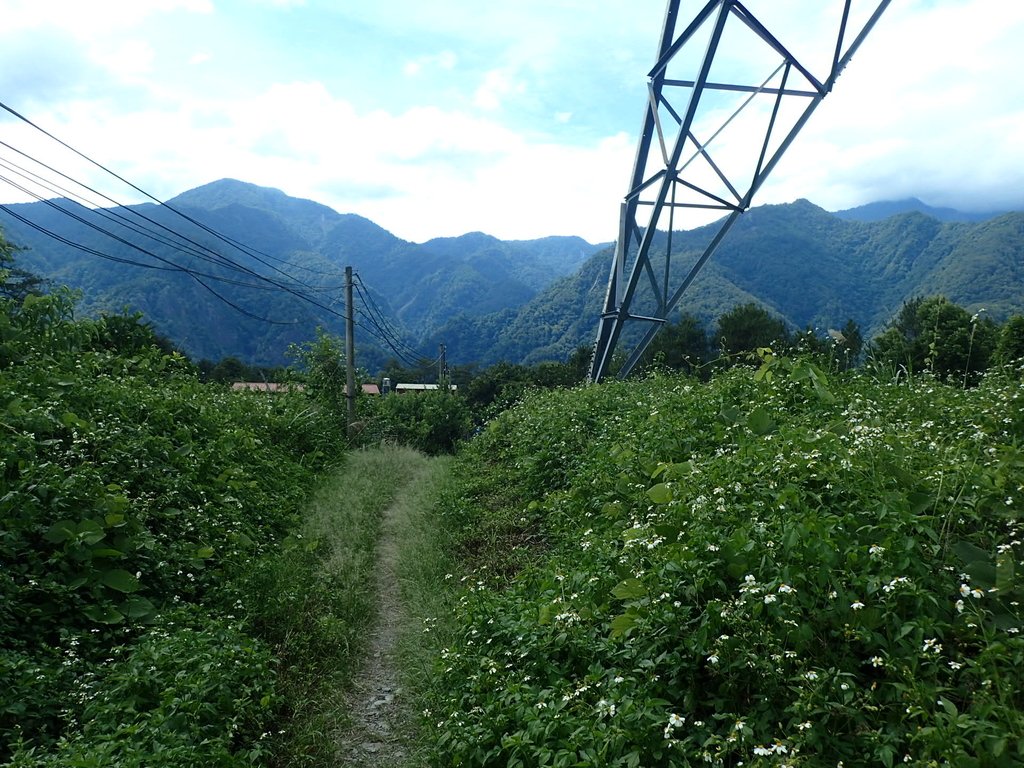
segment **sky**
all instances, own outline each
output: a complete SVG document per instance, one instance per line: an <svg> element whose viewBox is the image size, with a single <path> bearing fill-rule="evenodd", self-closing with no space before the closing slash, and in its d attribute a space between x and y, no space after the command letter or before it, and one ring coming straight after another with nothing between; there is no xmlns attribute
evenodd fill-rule
<svg viewBox="0 0 1024 768"><path fill-rule="evenodd" d="M0 102L162 201L222 177L239 179L367 217L400 237L417 242L478 230L508 240L575 234L595 244L616 239L620 203L631 172L665 8L662 0L109 0L0 0ZM1024 53L1024 4L1011 0L895 0L754 200L754 205L807 199L829 210L915 196L929 204L973 211L1024 210ZM0 174L12 179L11 163L51 179L30 157L129 204L146 199L4 111L0 114ZM818 11L842 0L748 0L748 6L797 57L823 39ZM721 54L731 68L764 66L739 45ZM0 180L0 202L23 202L30 197ZM855 9L873 9L873 0L854 0ZM699 5L683 0L684 17Z"/></svg>

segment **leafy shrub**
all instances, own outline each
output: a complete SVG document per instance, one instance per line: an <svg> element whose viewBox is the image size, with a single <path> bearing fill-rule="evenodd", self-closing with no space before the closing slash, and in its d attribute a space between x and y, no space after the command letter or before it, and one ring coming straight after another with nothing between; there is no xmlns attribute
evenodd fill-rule
<svg viewBox="0 0 1024 768"><path fill-rule="evenodd" d="M509 574L499 548L466 579L453 621L461 627L457 641L443 651L429 724L439 735L435 765L771 766L1024 765L1024 700L1018 682L1024 647L1021 624L1024 473L1022 396L1018 382L991 375L972 391L923 380L896 385L853 372L829 382L812 364L767 356L756 377L741 368L718 375L706 387L678 377L608 384L570 392L539 393L494 422L456 461L463 492L444 507L451 528L477 540L489 525L533 527L547 544L543 556ZM507 508L487 510L491 493Z"/></svg>
<svg viewBox="0 0 1024 768"><path fill-rule="evenodd" d="M9 765L18 766L116 765L144 767L194 765L240 766L258 764L263 722L271 713L274 678L269 650L241 631L240 625L185 610L168 614L130 644L113 646L109 660L90 665L77 654L78 642L67 643L64 664L82 667L69 694L80 706L61 739L50 752L42 753L31 747L19 747Z"/></svg>
<svg viewBox="0 0 1024 768"><path fill-rule="evenodd" d="M894 368L901 367L912 373L930 372L940 379L955 379L963 383L976 379L978 373L987 369L996 345L997 331L995 324L990 319L980 317L980 313L972 314L941 296L907 301L887 329L872 342L872 354L875 359Z"/></svg>
<svg viewBox="0 0 1024 768"><path fill-rule="evenodd" d="M472 423L468 406L461 396L440 390L389 395L379 398L361 400L361 409L367 414L363 421L365 428L361 438L364 444L391 442L415 448L429 455L437 455L454 452L459 443L469 434Z"/></svg>
<svg viewBox="0 0 1024 768"><path fill-rule="evenodd" d="M272 555L293 527L315 471L336 460L344 444L338 432L323 429L308 398L299 393L264 398L200 384L184 358L160 351L146 328L132 329L130 320L73 321L71 295L60 292L0 305L0 487L0 743L0 762L16 753L21 764L157 764L232 764L225 755L245 756L243 730L266 716L264 701L273 677L268 652L224 616L251 613L237 579L256 560ZM125 688L145 668L154 672L144 706L135 707ZM103 680L102 690L83 694L81 679Z"/></svg>
<svg viewBox="0 0 1024 768"><path fill-rule="evenodd" d="M1024 359L1024 315L1014 315L1007 320L1000 329L995 352L993 356L996 362L1001 365L1009 365Z"/></svg>

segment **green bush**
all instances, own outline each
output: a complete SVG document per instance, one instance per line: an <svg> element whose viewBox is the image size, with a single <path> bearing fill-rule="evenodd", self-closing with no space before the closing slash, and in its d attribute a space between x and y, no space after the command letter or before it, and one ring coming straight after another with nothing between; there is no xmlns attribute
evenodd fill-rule
<svg viewBox="0 0 1024 768"><path fill-rule="evenodd" d="M486 538L488 528L518 529L530 559L494 547L465 582L452 621L460 627L457 640L443 651L429 725L440 735L433 765L460 766L737 766L1004 766L1024 764L1024 703L1018 673L1024 660L1021 502L1024 497L1024 419L1019 382L992 375L971 391L926 380L897 385L854 372L829 381L810 363L768 357L756 376L741 368L717 375L706 387L678 377L535 395L496 421L456 459L462 491L443 507L449 524L467 544Z"/></svg>
<svg viewBox="0 0 1024 768"><path fill-rule="evenodd" d="M65 733L52 749L45 752L29 747L18 747L9 766L134 766L140 767L192 765L243 766L259 764L264 752L260 743L267 734L261 729L272 712L274 677L269 649L248 636L237 623L212 618L193 611L171 612L129 644L112 646L109 659L92 666L77 654L78 642L67 643L64 664L81 667L71 689L65 692L76 705Z"/></svg>
<svg viewBox="0 0 1024 768"><path fill-rule="evenodd" d="M364 444L390 442L415 448L429 455L453 453L461 441L467 437L473 427L469 409L461 396L441 390L430 391L388 395L378 398L364 398L360 402L363 430L360 438Z"/></svg>
<svg viewBox="0 0 1024 768"><path fill-rule="evenodd" d="M252 752L243 731L264 720L273 678L269 652L237 623L255 609L237 581L252 563L275 554L295 523L316 471L339 458L344 437L323 428L309 399L299 392L273 397L202 385L181 355L165 354L135 318L74 321L70 295L59 293L0 305L0 512L0 763L16 755L17 764L145 765L234 764ZM93 680L99 687L84 693L81 680ZM126 693L136 677L145 690Z"/></svg>

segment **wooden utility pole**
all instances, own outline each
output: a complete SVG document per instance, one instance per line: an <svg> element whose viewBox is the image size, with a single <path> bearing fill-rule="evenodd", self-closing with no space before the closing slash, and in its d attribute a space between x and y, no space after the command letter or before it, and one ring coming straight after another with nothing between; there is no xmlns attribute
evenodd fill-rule
<svg viewBox="0 0 1024 768"><path fill-rule="evenodd" d="M354 344L354 316L352 270L352 266L345 266L345 299L346 303L345 320L346 389L347 411L347 434L351 438L353 425L356 419L355 404L356 400L355 383Z"/></svg>
<svg viewBox="0 0 1024 768"><path fill-rule="evenodd" d="M446 356L446 349L445 344L441 343L439 347L438 370L438 388L446 390L448 389L446 378L447 373Z"/></svg>

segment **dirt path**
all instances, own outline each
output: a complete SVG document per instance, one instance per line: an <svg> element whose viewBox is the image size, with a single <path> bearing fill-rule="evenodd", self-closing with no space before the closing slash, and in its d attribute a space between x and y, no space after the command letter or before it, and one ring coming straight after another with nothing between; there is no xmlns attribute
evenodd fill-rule
<svg viewBox="0 0 1024 768"><path fill-rule="evenodd" d="M357 675L350 705L352 726L340 735L342 766L357 768L395 768L402 765L407 756L405 745L408 729L402 724L410 721L404 714L406 707L402 694L396 657L396 648L402 624L403 607L400 599L397 568L399 554L395 539L395 505L385 510L374 575L378 609L378 622L369 640L365 666ZM409 479L410 486L421 481L428 472L424 469Z"/></svg>

